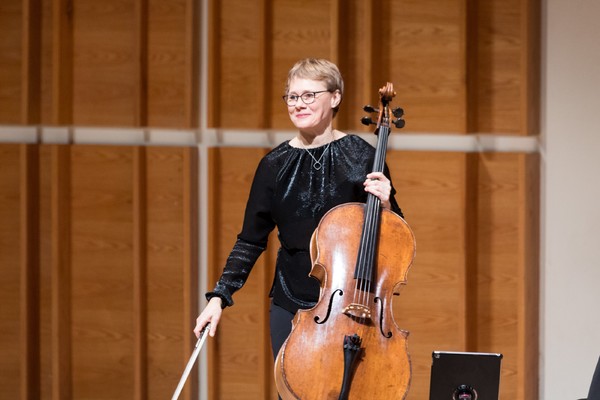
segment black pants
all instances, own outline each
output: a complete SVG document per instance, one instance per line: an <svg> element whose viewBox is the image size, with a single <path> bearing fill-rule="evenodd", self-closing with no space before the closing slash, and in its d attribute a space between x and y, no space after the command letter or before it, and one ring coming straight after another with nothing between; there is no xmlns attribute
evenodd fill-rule
<svg viewBox="0 0 600 400"><path fill-rule="evenodd" d="M274 359L276 358L280 349L291 331L292 326L291 322L294 316L292 313L276 305L271 302L270 311L270 329L272 350ZM277 398L281 400L281 396Z"/></svg>
<svg viewBox="0 0 600 400"><path fill-rule="evenodd" d="M276 358L279 351L291 331L292 325L291 323L294 316L292 313L276 305L271 302L270 311L270 329L272 350L274 359Z"/></svg>

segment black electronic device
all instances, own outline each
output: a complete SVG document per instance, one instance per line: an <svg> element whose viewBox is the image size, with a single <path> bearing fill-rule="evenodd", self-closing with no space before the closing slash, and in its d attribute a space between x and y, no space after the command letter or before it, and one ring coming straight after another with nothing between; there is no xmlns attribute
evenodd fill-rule
<svg viewBox="0 0 600 400"><path fill-rule="evenodd" d="M500 373L502 354L494 353L457 352L441 351L433 351L432 356L432 362L430 384L430 400L498 400L499 391Z"/></svg>

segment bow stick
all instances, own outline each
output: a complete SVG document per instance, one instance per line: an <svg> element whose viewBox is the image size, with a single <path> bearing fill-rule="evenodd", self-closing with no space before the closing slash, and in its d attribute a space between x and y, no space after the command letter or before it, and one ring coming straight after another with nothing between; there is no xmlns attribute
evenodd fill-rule
<svg viewBox="0 0 600 400"><path fill-rule="evenodd" d="M171 399L172 400L177 400L182 390L192 368L200 352L209 332L210 324L207 324L202 330L199 338L196 343L194 350L186 366L176 389Z"/></svg>

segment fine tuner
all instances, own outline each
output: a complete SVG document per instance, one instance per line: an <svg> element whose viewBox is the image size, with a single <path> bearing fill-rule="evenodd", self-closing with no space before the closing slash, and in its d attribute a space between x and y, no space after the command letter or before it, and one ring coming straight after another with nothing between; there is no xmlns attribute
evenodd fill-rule
<svg viewBox="0 0 600 400"><path fill-rule="evenodd" d="M396 119L392 122L396 128L403 128L405 125L405 121L401 118L404 114L404 110L399 107L392 109L392 113ZM365 125L375 125L378 123L370 117L364 116L366 117L361 118L361 123ZM379 113L379 110L370 105L365 105L363 108L364 111L370 113Z"/></svg>

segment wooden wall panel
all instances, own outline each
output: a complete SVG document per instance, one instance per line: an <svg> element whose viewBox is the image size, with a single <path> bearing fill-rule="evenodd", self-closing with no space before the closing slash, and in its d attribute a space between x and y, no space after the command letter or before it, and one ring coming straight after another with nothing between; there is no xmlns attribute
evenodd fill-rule
<svg viewBox="0 0 600 400"><path fill-rule="evenodd" d="M147 364L147 399L160 399L169 398L175 389L192 350L191 333L198 313L197 306L198 290L197 257L189 256L197 252L197 225L194 221L197 213L187 212L189 206L196 207L196 177L197 163L194 148L153 148L147 148L147 183L145 191L146 205L144 210L147 220L147 232L145 232L147 265L145 306L147 314L147 327L143 331L147 341L147 347L145 360ZM192 389L197 383L192 374L181 397L191 399Z"/></svg>
<svg viewBox="0 0 600 400"><path fill-rule="evenodd" d="M0 122L7 124L16 124L23 123L22 116L22 100L23 96L22 89L22 65L23 61L22 46L23 27L22 14L22 0L5 0L0 3L0 98Z"/></svg>
<svg viewBox="0 0 600 400"><path fill-rule="evenodd" d="M23 7L22 65L22 87L21 91L22 95L22 118L21 122L25 124L36 124L40 123L40 116L41 76L40 72L41 56L41 40L42 35L41 20L41 0L23 0Z"/></svg>
<svg viewBox="0 0 600 400"><path fill-rule="evenodd" d="M209 87L213 88L209 97L212 101L207 105L211 119L209 122L212 126L257 128L265 126L264 115L264 104L268 104L268 99L264 92L266 66L271 60L263 60L265 55L263 46L268 46L264 41L264 32L270 22L264 20L266 0L257 2L226 1L210 1L212 19L211 24L212 58L215 62L209 64Z"/></svg>
<svg viewBox="0 0 600 400"><path fill-rule="evenodd" d="M274 384L268 324L269 293L274 273L273 268L274 260L272 252L266 252L259 260L244 288L234 296L235 305L224 311L215 340L209 342L209 359L211 379L210 399L267 399L272 390ZM216 148L209 151L209 163L211 168L209 209L212 216L209 228L209 255L208 290L212 289L221 273L223 266L241 228L244 211L252 179L259 160L266 153L266 149L228 148ZM278 247L278 243L273 243L272 237L270 247Z"/></svg>
<svg viewBox="0 0 600 400"><path fill-rule="evenodd" d="M14 144L1 144L0 149L0 210L0 263L0 308L2 317L0 321L0 348L2 348L2 357L0 357L0 386L5 397L16 399L20 397L20 386L22 379L20 364L20 346L23 336L21 330L21 286L20 278L21 256L20 252L21 240L19 234L21 227L21 216L19 212L21 199L20 192L20 181L22 173L20 166L20 145Z"/></svg>
<svg viewBox="0 0 600 400"><path fill-rule="evenodd" d="M513 153L503 154L483 154L479 157L478 204L478 214L476 310L477 327L476 346L480 351L499 352L504 354L502 369L501 397L509 398L537 398L538 318L538 285L539 219L538 215L539 205L539 156Z"/></svg>
<svg viewBox="0 0 600 400"><path fill-rule="evenodd" d="M193 147L144 148L140 147L3 144L0 149L0 289L2 317L0 339L2 353L0 381L3 396L25 399L161 399L171 395L195 343L192 331L197 310L198 280L197 148ZM197 392L197 384L192 380L181 398L193 399Z"/></svg>
<svg viewBox="0 0 600 400"><path fill-rule="evenodd" d="M36 397L36 379L44 398L96 397L164 398L191 351L194 308L195 238L194 149L148 149L106 146L0 146L0 163L1 238L0 245L2 308L16 319L2 321L3 370L0 385L16 398L23 393ZM289 0L263 0L251 4L240 0L208 1L209 126L219 128L292 129L281 97L288 69L297 59L308 56L327 57L338 63L347 82L346 98L335 124L343 130L370 130L359 125L362 104L376 101L376 89L389 79L399 92L395 102L407 111L408 131L530 135L538 132L540 1L448 1L310 1L300 6ZM538 287L538 161L534 155L392 152L389 159L406 215L417 236L417 257L406 288L394 304L400 326L413 331L409 342L414 363L412 398L425 397L431 349L448 346L468 350L505 352L502 395L536 399ZM199 5L193 0L122 0L70 2L66 0L5 0L0 5L0 124L34 124L40 112L42 124L193 128L197 126L199 65ZM212 360L210 398L265 398L274 396L266 310L274 256L272 244L233 308L226 311L218 339L208 341ZM210 149L210 272L212 285L239 231L247 188L257 162L267 149ZM33 329L37 318L40 331L19 342L23 333ZM92 386L109 378L117 389ZM39 246L39 262L29 251ZM240 380L230 381L232 368ZM38 294L39 310L31 305Z"/></svg>
<svg viewBox="0 0 600 400"><path fill-rule="evenodd" d="M52 398L67 399L71 398L72 392L72 365L71 348L72 334L71 323L71 241L71 216L72 212L71 203L71 147L66 145L42 146L42 154L50 153L49 165L43 162L42 165L50 171L49 191L50 203L50 232L46 241L50 241L50 253L46 253L42 248L42 255L50 261L51 315L51 345L50 352L52 368L50 372L52 381ZM42 224L47 220L42 217ZM42 266L48 265L47 261Z"/></svg>
<svg viewBox="0 0 600 400"><path fill-rule="evenodd" d="M140 0L112 0L104 2L80 1L74 6L66 0L6 0L0 7L0 84L0 122L6 124L42 124L51 125L146 126L181 128L192 128L198 126L199 102L199 4L191 0L154 1Z"/></svg>
<svg viewBox="0 0 600 400"><path fill-rule="evenodd" d="M483 1L421 2L398 0L360 2L312 1L301 7L291 1L262 0L252 4L238 0L209 1L209 126L232 128L289 128L286 111L279 99L285 83L286 72L297 59L309 56L330 58L339 64L347 82L347 112L338 122L341 129L360 130L361 105L374 100L376 89L388 80L394 82L407 111L413 118L408 128L418 132L479 132L524 135L537 134L539 127L539 60L540 0ZM6 0L2 6L0 65L3 71L0 93L0 121L7 123L37 123L64 124L123 126L196 127L199 99L199 6L192 0L151 1L139 0L82 1L72 8L65 0Z"/></svg>
<svg viewBox="0 0 600 400"><path fill-rule="evenodd" d="M39 218L40 248L40 258L39 341L40 353L39 357L40 369L40 399L71 399L71 370L70 279L70 238L70 205L69 146L61 145L49 145L39 147L39 170L40 214Z"/></svg>
<svg viewBox="0 0 600 400"><path fill-rule="evenodd" d="M363 1L344 1L339 10L339 18L336 44L338 49L331 58L335 60L345 80L345 85L342 112L338 113L335 120L336 128L345 129L351 127L356 130L365 132L372 131L371 127L357 126L356 121L358 110L362 110L365 104L372 103L376 96L375 87L384 83L380 74L375 73L378 63L374 57L381 48L373 32L373 26L377 26L380 20L378 3ZM349 79L352 77L360 77L360 79Z"/></svg>
<svg viewBox="0 0 600 400"><path fill-rule="evenodd" d="M414 231L417 245L417 255L408 276L408 282L393 303L396 321L401 328L410 331L408 347L412 362L412 380L408 399L428 399L432 350L467 351L469 346L469 331L466 323L468 310L468 263L469 211L472 207L472 199L468 195L468 189L472 183L469 154L461 153L429 152L406 152L394 151L389 153L388 160L398 200L407 221Z"/></svg>
<svg viewBox="0 0 600 400"><path fill-rule="evenodd" d="M289 1L273 1L271 7L272 18L270 22L272 27L272 38L267 38L272 49L272 62L271 76L269 80L271 91L266 93L270 98L272 121L272 127L289 129L294 127L290 125L287 109L281 98L284 93L288 71L300 58L311 57L334 59L336 55L334 51L335 43L331 42L336 32L334 32L337 15L332 14L332 4L337 2L334 0L324 1L310 0L302 3Z"/></svg>
<svg viewBox="0 0 600 400"><path fill-rule="evenodd" d="M199 55L198 31L199 27L198 12L199 2L191 0L148 1L147 30L147 93L139 93L142 97L147 95L147 109L142 111L146 116L146 122L141 125L167 127L188 128L198 126L197 118L199 111L198 93Z"/></svg>
<svg viewBox="0 0 600 400"><path fill-rule="evenodd" d="M392 0L363 2L310 2L301 6L289 1L264 2L250 11L244 2L229 0L227 4L212 2L210 47L213 70L208 96L215 101L211 108L209 126L249 128L289 128L286 111L279 101L285 82L287 72L294 62L303 57L325 57L337 62L345 78L348 100L338 122L341 129L362 130L359 122L363 103L376 100L376 90L388 81L394 82L399 96L411 118L409 127L410 131L465 133L475 132L528 135L536 134L539 103L534 94L539 92L539 2L535 0L504 2L477 2L457 0L450 2ZM249 114L248 118L232 118L233 110ZM244 102L248 92L257 100L249 104ZM243 94L237 99L233 92Z"/></svg>
<svg viewBox="0 0 600 400"><path fill-rule="evenodd" d="M20 227L19 231L20 239L20 320L20 349L21 375L21 392L20 397L26 399L36 399L40 397L40 365L39 361L40 347L39 339L33 334L39 331L40 256L39 213L39 148L35 145L21 144L20 149Z"/></svg>
<svg viewBox="0 0 600 400"><path fill-rule="evenodd" d="M72 154L72 280L72 307L73 397L78 398L103 398L124 399L133 398L133 331L133 250L132 181L133 171L132 152L130 148L110 146L74 147Z"/></svg>
<svg viewBox="0 0 600 400"><path fill-rule="evenodd" d="M427 0L429 1L386 1L382 7L382 19L379 36L385 45L381 46L380 53L375 55L382 65L378 68L379 82L375 82L378 89L387 81L393 82L400 101L410 117L407 128L414 131L466 132L466 92L465 71L467 58L465 40L468 21L466 15L468 2L463 0L443 1Z"/></svg>
<svg viewBox="0 0 600 400"><path fill-rule="evenodd" d="M41 88L41 121L46 124L55 125L70 125L73 121L73 68L74 64L73 53L74 34L73 27L73 6L69 0L40 0L42 4L42 29L40 74L42 79Z"/></svg>
<svg viewBox="0 0 600 400"><path fill-rule="evenodd" d="M52 399L52 293L52 287L51 234L51 191L52 173L51 152L49 146L40 148L39 157L39 221L40 247L39 251L40 257L40 271L39 306L40 316L39 321L40 343L40 399Z"/></svg>
<svg viewBox="0 0 600 400"><path fill-rule="evenodd" d="M538 134L539 101L532 97L532 93L539 93L539 54L540 6L538 0L497 0L493 1L475 1L473 7L477 16L470 40L474 42L471 56L474 67L473 72L475 78L474 99L469 112L475 114L477 121L475 130L481 132L496 132L523 135Z"/></svg>
<svg viewBox="0 0 600 400"><path fill-rule="evenodd" d="M6 353L0 365L2 372L2 383L6 388L6 392L17 398L29 399L40 398L40 375L38 331L39 327L39 208L38 184L39 176L37 147L33 145L0 145L0 183L2 190L0 202L2 222L0 230L0 279L3 322L0 337L0 344Z"/></svg>
<svg viewBox="0 0 600 400"><path fill-rule="evenodd" d="M54 38L52 13L53 7L53 2L48 0L41 0L41 29L42 35L41 39L40 62L40 75L41 79L40 94L40 119L43 121L52 121L52 100L53 91L52 82L53 84L52 74L54 73L53 56L53 40Z"/></svg>
<svg viewBox="0 0 600 400"><path fill-rule="evenodd" d="M74 123L80 125L92 125L135 126L139 114L136 89L140 78L138 69L137 56L135 4L133 0L109 0L101 2L90 0L77 1L77 6L73 10L74 23L73 98Z"/></svg>

